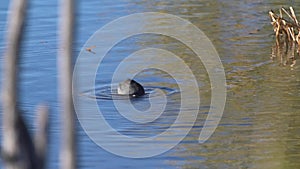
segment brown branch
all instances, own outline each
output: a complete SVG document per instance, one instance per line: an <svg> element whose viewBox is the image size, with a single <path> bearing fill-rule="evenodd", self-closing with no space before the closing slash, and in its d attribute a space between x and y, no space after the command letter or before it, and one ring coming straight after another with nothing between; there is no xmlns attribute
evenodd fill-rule
<svg viewBox="0 0 300 169"><path fill-rule="evenodd" d="M284 65L291 63L290 67L293 67L296 63L296 58L294 53L295 51L295 47L296 43L298 44L297 51L297 52L299 56L300 42L300 27L294 11L292 7L290 7L288 12L285 8L281 8L279 11L279 16L275 14L272 10L270 12L269 10L269 15L276 37L276 45L278 48L278 52L280 49L280 45L281 47L284 45L287 52L287 57L283 62L283 57L282 55L278 55L281 59L281 63ZM283 13L287 15L289 18L288 20L283 18ZM275 53L277 52L272 52Z"/></svg>
<svg viewBox="0 0 300 169"><path fill-rule="evenodd" d="M275 14L272 10L270 11L269 12L269 16L271 20L271 24L273 25L273 29L275 33L276 37L276 42L279 43L280 39L280 35L284 35L285 39L285 41L291 42L292 41L298 43L298 46L300 46L300 39L299 41L300 35L300 27L294 11L292 7L290 7L290 14L285 8L281 8L280 10L280 14L279 16ZM290 19L291 20L287 20L283 18L282 18L282 12L284 12Z"/></svg>
<svg viewBox="0 0 300 169"><path fill-rule="evenodd" d="M282 7L281 10L292 20L294 20L292 16L285 10L286 9Z"/></svg>
<svg viewBox="0 0 300 169"><path fill-rule="evenodd" d="M279 22L284 21L287 23L285 24L291 27L293 27L299 29L300 29L300 26L295 22L291 22L277 15L271 10L270 12L269 10L269 14L271 21L272 25L274 22Z"/></svg>
<svg viewBox="0 0 300 169"><path fill-rule="evenodd" d="M299 24L296 16L294 11L292 7L290 7L290 11L292 15L292 17L295 22L298 27L299 25Z"/></svg>

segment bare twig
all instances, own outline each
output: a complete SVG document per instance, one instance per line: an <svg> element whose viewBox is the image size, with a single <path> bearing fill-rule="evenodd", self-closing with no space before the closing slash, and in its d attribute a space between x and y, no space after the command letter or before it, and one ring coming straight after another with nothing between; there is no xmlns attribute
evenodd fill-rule
<svg viewBox="0 0 300 169"><path fill-rule="evenodd" d="M290 7L290 11L292 15L293 19L297 25L298 26L299 26L297 18L294 11L292 7Z"/></svg>
<svg viewBox="0 0 300 169"><path fill-rule="evenodd" d="M294 66L296 62L296 58L294 54L295 50L295 43L299 44L298 45L298 49L297 52L299 55L300 41L300 27L294 11L292 7L289 8L289 13L285 8L281 8L279 11L279 16L275 14L272 10L270 11L269 12L269 16L271 20L271 24L273 25L273 29L275 33L276 39L276 46L278 47L283 46L284 43L289 56L285 62L281 61L284 65L290 62L288 61L292 59L292 63L291 66ZM289 18L289 20L284 19L282 13L285 13ZM280 56L281 60L282 59L284 57Z"/></svg>
<svg viewBox="0 0 300 169"><path fill-rule="evenodd" d="M7 34L6 41L7 41L5 54L4 58L3 85L2 91L3 103L3 146L2 155L7 169L36 169L36 160L33 143L30 136L26 126L20 113L17 106L17 96L18 66L19 51L20 43L22 39L22 34L24 22L26 12L26 8L27 0L13 0L10 7L11 12L8 17L8 21Z"/></svg>
<svg viewBox="0 0 300 169"><path fill-rule="evenodd" d="M92 49L96 47L97 46L90 46L92 47L87 47L85 50L91 53L96 54Z"/></svg>
<svg viewBox="0 0 300 169"><path fill-rule="evenodd" d="M298 35L299 33L300 27L298 23L298 21L295 15L294 11L292 7L290 7L290 11L291 15L283 8L280 9L280 11L283 11L292 21L292 22L282 18L282 12L279 13L281 13L280 16L276 15L272 10L268 12L271 20L271 23L273 26L274 31L276 35L276 38L279 38L279 35L282 34L287 36L289 40L297 41L296 31L297 30Z"/></svg>
<svg viewBox="0 0 300 169"><path fill-rule="evenodd" d="M75 129L75 119L73 103L72 98L72 52L73 32L74 20L73 15L73 11L74 5L73 0L61 0L61 7L60 12L61 10L60 31L60 49L58 52L58 60L60 79L59 78L60 86L60 97L62 112L62 144L60 158L61 165L61 169L76 169L76 160Z"/></svg>
<svg viewBox="0 0 300 169"><path fill-rule="evenodd" d="M39 106L37 110L37 118L38 116L37 123L37 131L35 134L35 151L37 159L37 168L40 169L44 168L45 166L45 161L47 152L48 136L48 130L49 126L48 119L48 107L43 105L44 106Z"/></svg>
<svg viewBox="0 0 300 169"><path fill-rule="evenodd" d="M281 10L292 20L294 20L292 16L285 10L286 9L282 7Z"/></svg>

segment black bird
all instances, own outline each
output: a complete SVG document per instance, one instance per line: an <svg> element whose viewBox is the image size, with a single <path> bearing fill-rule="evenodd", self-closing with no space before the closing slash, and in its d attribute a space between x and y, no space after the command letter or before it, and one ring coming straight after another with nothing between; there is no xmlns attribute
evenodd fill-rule
<svg viewBox="0 0 300 169"><path fill-rule="evenodd" d="M143 86L137 82L131 79L128 79L123 82L119 83L119 85L117 90L118 94L123 95L128 95L134 97L138 97L144 95L145 93Z"/></svg>

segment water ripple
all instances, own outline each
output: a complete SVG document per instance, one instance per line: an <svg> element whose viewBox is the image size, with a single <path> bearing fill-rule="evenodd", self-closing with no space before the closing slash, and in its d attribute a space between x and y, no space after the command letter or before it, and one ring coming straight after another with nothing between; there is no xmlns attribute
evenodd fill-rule
<svg viewBox="0 0 300 169"><path fill-rule="evenodd" d="M86 97L94 99L107 100L123 100L128 99L128 96L127 95L123 95L117 94L117 85L103 85L105 86L100 86L93 89L88 90L81 93L82 96L86 96ZM158 86L144 86L145 92L146 94L140 98L150 97L150 93L151 95L151 97L157 97L161 95L161 93L157 91L159 90L162 91L166 96L170 96L174 94L179 93L179 90L173 88Z"/></svg>

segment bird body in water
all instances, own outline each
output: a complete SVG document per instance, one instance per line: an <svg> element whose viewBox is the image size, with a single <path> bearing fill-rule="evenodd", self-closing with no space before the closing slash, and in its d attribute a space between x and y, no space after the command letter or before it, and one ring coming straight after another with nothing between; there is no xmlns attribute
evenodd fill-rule
<svg viewBox="0 0 300 169"><path fill-rule="evenodd" d="M142 85L135 81L131 79L128 79L123 82L119 83L119 85L117 90L118 94L123 95L127 95L135 97L137 97L141 96L145 94L145 91Z"/></svg>

